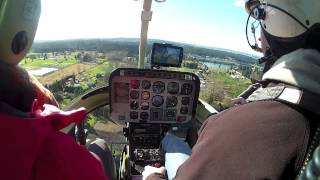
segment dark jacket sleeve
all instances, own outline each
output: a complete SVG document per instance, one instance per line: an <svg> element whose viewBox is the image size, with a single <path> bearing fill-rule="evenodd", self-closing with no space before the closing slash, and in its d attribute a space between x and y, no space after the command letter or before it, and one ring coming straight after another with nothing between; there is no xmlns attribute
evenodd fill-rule
<svg viewBox="0 0 320 180"><path fill-rule="evenodd" d="M210 117L201 129L198 140L192 151L191 157L179 168L175 180L201 179L234 180L242 180L267 179L271 180L282 179L295 179L296 168L303 163L303 158L306 151L309 135L309 126L304 116L292 108L279 102L273 102L257 102L239 106L235 108L230 109L215 116Z"/></svg>
<svg viewBox="0 0 320 180"><path fill-rule="evenodd" d="M94 180L107 180L106 176L105 176L100 162L96 159L84 148L75 143L73 139L67 135L59 132L54 132L47 138L45 142L41 147L35 163L34 170L34 180L44 180L42 179L50 180Z"/></svg>

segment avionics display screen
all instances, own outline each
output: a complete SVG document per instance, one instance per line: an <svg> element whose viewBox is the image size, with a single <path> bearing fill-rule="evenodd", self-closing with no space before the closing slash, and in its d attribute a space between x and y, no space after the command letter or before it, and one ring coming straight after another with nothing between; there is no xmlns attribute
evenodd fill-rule
<svg viewBox="0 0 320 180"><path fill-rule="evenodd" d="M115 94L114 99L115 97L114 101L118 103L128 103L129 101L129 83L117 82L115 83L114 84L114 90Z"/></svg>
<svg viewBox="0 0 320 180"><path fill-rule="evenodd" d="M156 66L175 67L180 67L181 65L182 60L183 56L183 48L167 44L164 44L154 43L152 52L151 63L152 66Z"/></svg>

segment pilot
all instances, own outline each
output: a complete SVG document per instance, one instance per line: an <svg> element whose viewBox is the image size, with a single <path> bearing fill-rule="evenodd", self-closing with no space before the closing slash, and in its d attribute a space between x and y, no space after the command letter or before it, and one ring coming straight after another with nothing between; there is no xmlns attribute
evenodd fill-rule
<svg viewBox="0 0 320 180"><path fill-rule="evenodd" d="M0 149L0 179L24 180L39 179L53 180L64 179L68 180L89 179L101 180L112 179L107 168L103 168L101 162L107 162L103 157L103 143L99 140L90 146L90 149L97 151L91 153L85 148L80 146L69 136L58 131L73 122L82 122L86 117L86 112L83 108L67 112L63 112L56 107L58 105L52 94L46 89L34 78L23 69L18 66L18 64L26 54L32 44L37 27L40 14L40 0L30 0L26 1L14 0L0 0L0 112L0 133L2 145Z"/></svg>
<svg viewBox="0 0 320 180"><path fill-rule="evenodd" d="M250 44L252 48L263 52L264 57L260 61L265 63L263 81L258 89L246 99L246 103L234 107L208 118L200 130L197 142L193 148L191 155L178 169L173 179L180 180L208 179L229 180L268 179L272 180L281 179L295 179L302 171L312 152L319 142L320 96L320 0L248 0L245 5L250 17L255 18L261 25L261 48L256 43ZM162 179L158 174L147 175L146 179ZM147 168L149 172L145 174L150 174L150 168Z"/></svg>

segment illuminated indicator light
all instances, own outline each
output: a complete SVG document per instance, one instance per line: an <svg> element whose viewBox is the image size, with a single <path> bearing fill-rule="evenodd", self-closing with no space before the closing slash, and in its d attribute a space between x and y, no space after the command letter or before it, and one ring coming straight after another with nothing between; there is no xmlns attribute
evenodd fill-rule
<svg viewBox="0 0 320 180"><path fill-rule="evenodd" d="M132 80L130 81L131 87L131 88L135 89L139 88L139 84L140 85L138 80Z"/></svg>

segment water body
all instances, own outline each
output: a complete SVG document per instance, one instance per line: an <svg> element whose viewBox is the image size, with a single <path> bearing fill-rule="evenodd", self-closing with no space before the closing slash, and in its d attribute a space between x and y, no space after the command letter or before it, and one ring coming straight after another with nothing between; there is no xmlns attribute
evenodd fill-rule
<svg viewBox="0 0 320 180"><path fill-rule="evenodd" d="M35 70L30 70L29 73L36 76L43 76L47 74L58 70L57 68L50 68L45 67Z"/></svg>
<svg viewBox="0 0 320 180"><path fill-rule="evenodd" d="M227 68L227 69L231 68L231 65L225 64L216 63L208 62L204 62L204 64L208 66L210 69L210 67L219 68Z"/></svg>

